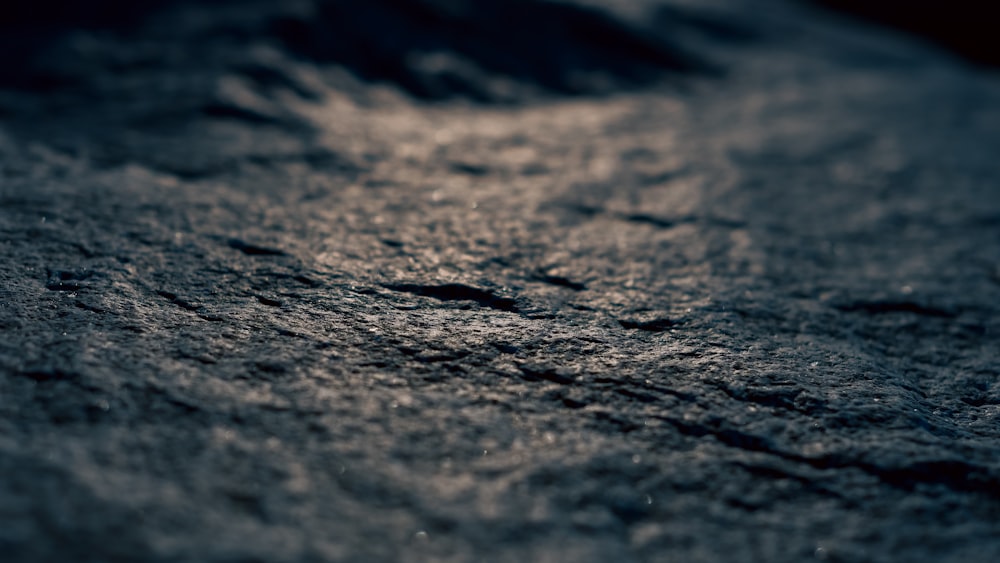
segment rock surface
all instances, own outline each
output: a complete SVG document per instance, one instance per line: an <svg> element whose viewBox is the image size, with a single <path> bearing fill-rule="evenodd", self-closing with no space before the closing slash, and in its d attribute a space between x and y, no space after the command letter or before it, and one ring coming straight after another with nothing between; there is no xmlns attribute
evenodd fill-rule
<svg viewBox="0 0 1000 563"><path fill-rule="evenodd" d="M0 78L0 555L2 561L996 561L1000 556L1000 161L1000 79L913 40L839 19L806 5L775 1L769 9L737 0L546 3L535 1L220 2L159 2L127 12L110 0L87 14L7 9L5 42L22 54Z"/></svg>

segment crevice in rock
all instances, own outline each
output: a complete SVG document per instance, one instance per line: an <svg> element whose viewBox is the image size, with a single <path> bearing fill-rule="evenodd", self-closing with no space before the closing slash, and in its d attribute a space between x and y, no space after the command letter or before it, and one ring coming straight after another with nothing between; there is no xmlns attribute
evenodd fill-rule
<svg viewBox="0 0 1000 563"><path fill-rule="evenodd" d="M524 379L531 381L546 381L563 385L568 385L575 381L574 377L565 370L557 367L543 365L529 364L523 364L518 367L522 374Z"/></svg>
<svg viewBox="0 0 1000 563"><path fill-rule="evenodd" d="M282 302L265 296L259 295L255 295L256 299L262 304L266 306L278 308L282 307Z"/></svg>
<svg viewBox="0 0 1000 563"><path fill-rule="evenodd" d="M906 301L859 301L833 306L838 310L846 312L860 312L875 315L894 313L909 313L923 316L952 319L959 315L955 312L941 308L922 305L914 302Z"/></svg>
<svg viewBox="0 0 1000 563"><path fill-rule="evenodd" d="M110 313L109 311L84 303L78 300L73 303L77 308L83 310L97 314L106 314Z"/></svg>
<svg viewBox="0 0 1000 563"><path fill-rule="evenodd" d="M51 283L46 284L46 288L51 291L67 291L71 292L80 290L83 286L73 283L60 281L50 282Z"/></svg>
<svg viewBox="0 0 1000 563"><path fill-rule="evenodd" d="M472 301L482 307L509 312L519 313L520 311L515 299L499 296L491 291L457 283L437 285L415 284L399 283L401 284L383 284L385 288L394 291L429 297L442 301Z"/></svg>
<svg viewBox="0 0 1000 563"><path fill-rule="evenodd" d="M57 366L47 366L43 367L31 368L16 373L19 375L40 383L59 381L72 381L82 378L78 372L67 370Z"/></svg>
<svg viewBox="0 0 1000 563"><path fill-rule="evenodd" d="M247 255L252 256L285 256L288 254L282 250L248 243L238 238L231 238L228 242L229 247L238 250Z"/></svg>
<svg viewBox="0 0 1000 563"><path fill-rule="evenodd" d="M696 222L695 218L690 216L674 218L674 219L639 213L632 214L622 214L617 216L622 219L629 222L651 225L651 226L662 229L667 229L672 228L680 224Z"/></svg>
<svg viewBox="0 0 1000 563"><path fill-rule="evenodd" d="M645 321L621 319L618 322L623 328L631 330L640 330L650 332L664 332L678 325L676 322L667 318L659 318Z"/></svg>
<svg viewBox="0 0 1000 563"><path fill-rule="evenodd" d="M683 435L698 438L709 436L730 447L777 456L785 460L803 464L822 470L855 468L875 477L887 485L909 491L920 485L940 485L957 492L985 494L1000 500L1000 478L987 468L960 460L927 460L895 465L887 465L852 459L836 454L813 458L781 450L769 439L722 426L715 428L702 424L694 424L664 416L655 416L660 420L672 426Z"/></svg>
<svg viewBox="0 0 1000 563"><path fill-rule="evenodd" d="M46 288L51 291L67 291L69 292L81 290L84 286L80 282L93 278L94 272L87 270L76 271L66 270L49 270Z"/></svg>
<svg viewBox="0 0 1000 563"><path fill-rule="evenodd" d="M587 287L584 283L575 282L567 278L562 276L544 274L538 273L532 279L552 285L569 288L575 291L583 291L587 289Z"/></svg>
<svg viewBox="0 0 1000 563"><path fill-rule="evenodd" d="M190 311L198 311L203 307L191 303L179 297L175 294L167 291L158 290L156 293L173 304L183 309Z"/></svg>

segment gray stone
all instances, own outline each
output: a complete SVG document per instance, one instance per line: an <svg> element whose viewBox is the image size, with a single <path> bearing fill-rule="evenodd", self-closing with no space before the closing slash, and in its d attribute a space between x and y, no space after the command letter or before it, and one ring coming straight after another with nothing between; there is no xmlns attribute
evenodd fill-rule
<svg viewBox="0 0 1000 563"><path fill-rule="evenodd" d="M344 2L158 3L155 11L58 30L3 76L0 95L0 560L12 561L993 561L1000 557L1000 346L1000 162L1000 81L923 44L791 3L697 2L486 2L471 12L448 2L382 0L344 12ZM372 26L371 17L387 27L361 53L344 51Z"/></svg>

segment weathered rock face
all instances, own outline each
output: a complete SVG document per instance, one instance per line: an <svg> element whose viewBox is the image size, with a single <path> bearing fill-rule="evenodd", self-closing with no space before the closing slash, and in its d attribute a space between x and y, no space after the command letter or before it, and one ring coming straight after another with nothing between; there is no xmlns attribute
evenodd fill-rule
<svg viewBox="0 0 1000 563"><path fill-rule="evenodd" d="M6 21L46 32L6 36L25 55L0 78L0 555L2 561L801 561L993 561L1000 556L1000 315L1000 80L925 47L782 1L764 11L741 2L380 2L162 3L141 13L98 14L71 32L27 11Z"/></svg>

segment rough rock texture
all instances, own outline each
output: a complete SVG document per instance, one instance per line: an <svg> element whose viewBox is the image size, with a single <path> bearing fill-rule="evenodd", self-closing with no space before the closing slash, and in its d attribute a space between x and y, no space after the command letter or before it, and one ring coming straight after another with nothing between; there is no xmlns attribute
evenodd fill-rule
<svg viewBox="0 0 1000 563"><path fill-rule="evenodd" d="M157 2L133 13L94 14L72 29L51 23L80 16L8 12L6 40L22 53L0 79L0 561L64 561L996 561L1000 556L1000 161L1000 79L930 48L799 4L728 1L476 2L379 0L375 2Z"/></svg>

